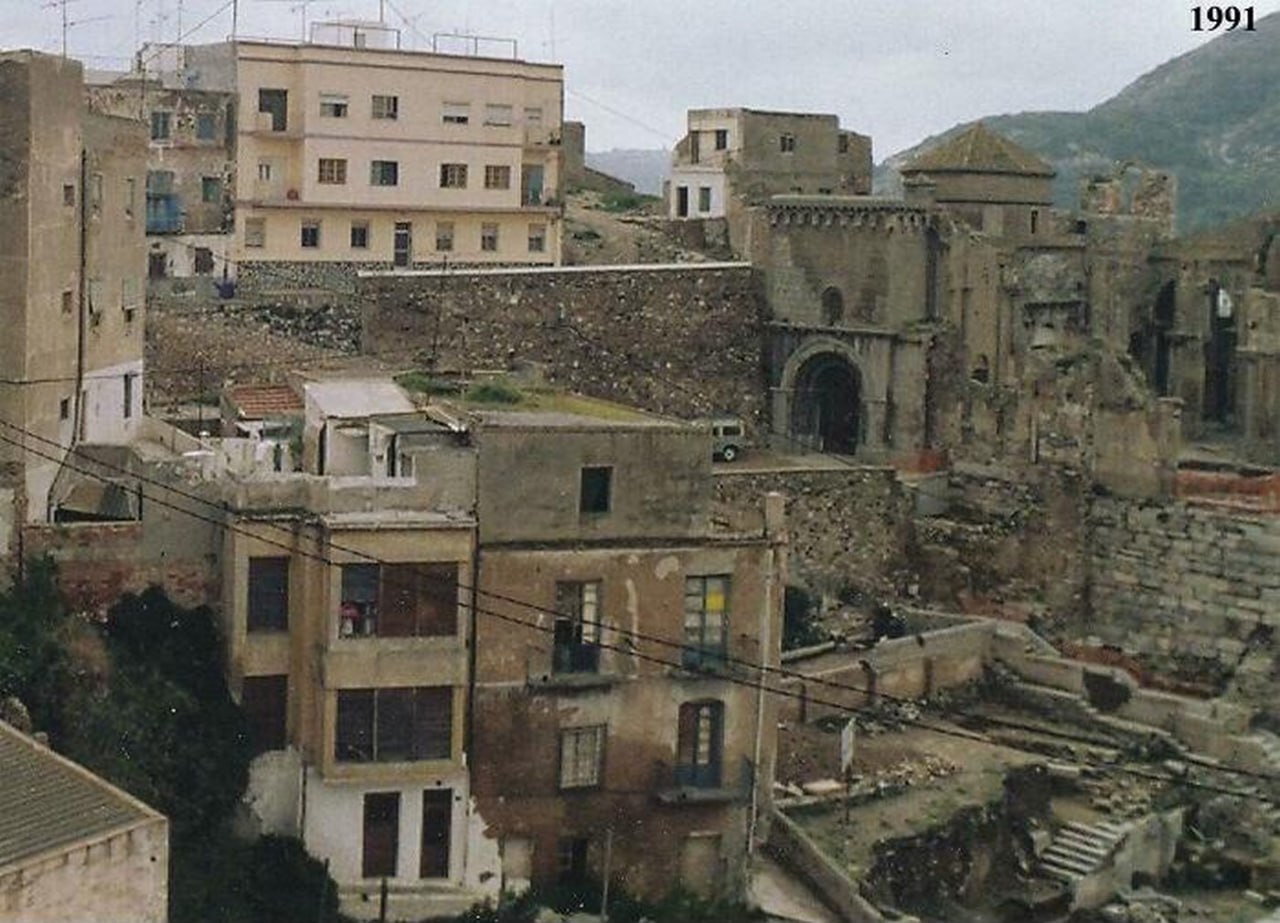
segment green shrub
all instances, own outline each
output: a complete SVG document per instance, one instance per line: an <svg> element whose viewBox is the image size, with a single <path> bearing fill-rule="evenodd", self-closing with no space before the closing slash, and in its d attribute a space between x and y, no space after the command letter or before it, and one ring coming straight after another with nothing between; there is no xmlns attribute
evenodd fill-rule
<svg viewBox="0 0 1280 923"><path fill-rule="evenodd" d="M467 390L465 396L468 401L485 404L517 404L522 401L523 395L519 388L510 382L500 379L494 379L473 384Z"/></svg>
<svg viewBox="0 0 1280 923"><path fill-rule="evenodd" d="M452 395L460 393L462 389L460 383L455 380L431 375L427 373L415 371L396 376L395 380L399 385L412 392L433 395Z"/></svg>

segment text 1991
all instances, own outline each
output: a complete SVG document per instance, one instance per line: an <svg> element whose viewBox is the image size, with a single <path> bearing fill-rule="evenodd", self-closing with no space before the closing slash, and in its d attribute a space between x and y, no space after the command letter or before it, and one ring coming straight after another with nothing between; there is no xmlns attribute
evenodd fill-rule
<svg viewBox="0 0 1280 923"><path fill-rule="evenodd" d="M1253 7L1219 6L1197 6L1192 8L1193 31L1233 31L1239 28L1248 31L1255 31Z"/></svg>

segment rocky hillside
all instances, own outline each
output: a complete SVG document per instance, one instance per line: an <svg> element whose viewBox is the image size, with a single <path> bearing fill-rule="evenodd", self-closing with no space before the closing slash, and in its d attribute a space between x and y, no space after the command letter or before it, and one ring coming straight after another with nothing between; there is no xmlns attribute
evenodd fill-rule
<svg viewBox="0 0 1280 923"><path fill-rule="evenodd" d="M1115 163L1135 160L1173 171L1179 182L1179 229L1185 231L1205 228L1253 211L1280 208L1280 12L1258 20L1256 32L1233 32L1222 36L1149 72L1112 98L1086 112L1029 112L983 119L988 126L1040 154L1058 169L1055 192L1060 207L1075 206L1079 177L1110 170ZM896 169L920 152L966 127L961 125L888 159L878 172L878 189L889 193L898 187Z"/></svg>

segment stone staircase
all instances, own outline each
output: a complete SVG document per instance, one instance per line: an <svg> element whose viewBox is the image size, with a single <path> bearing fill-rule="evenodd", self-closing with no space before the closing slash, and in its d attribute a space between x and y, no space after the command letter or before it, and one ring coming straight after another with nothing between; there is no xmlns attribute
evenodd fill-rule
<svg viewBox="0 0 1280 923"><path fill-rule="evenodd" d="M1073 885L1104 867L1128 832L1128 825L1101 821L1090 824L1074 821L1068 823L1059 830L1040 858L1041 870L1048 874Z"/></svg>

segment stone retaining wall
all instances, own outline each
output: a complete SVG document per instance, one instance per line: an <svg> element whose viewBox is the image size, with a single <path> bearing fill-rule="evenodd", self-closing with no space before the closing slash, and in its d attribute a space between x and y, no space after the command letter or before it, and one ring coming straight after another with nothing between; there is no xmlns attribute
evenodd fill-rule
<svg viewBox="0 0 1280 923"><path fill-rule="evenodd" d="M363 347L366 352L425 365L434 357L435 368L445 370L506 369L521 361L541 365L548 380L561 387L659 412L685 417L731 414L745 417L761 433L764 387L761 346L765 307L756 275L748 264L721 264L674 266L584 267L363 276L358 281L357 298L364 311Z"/></svg>

